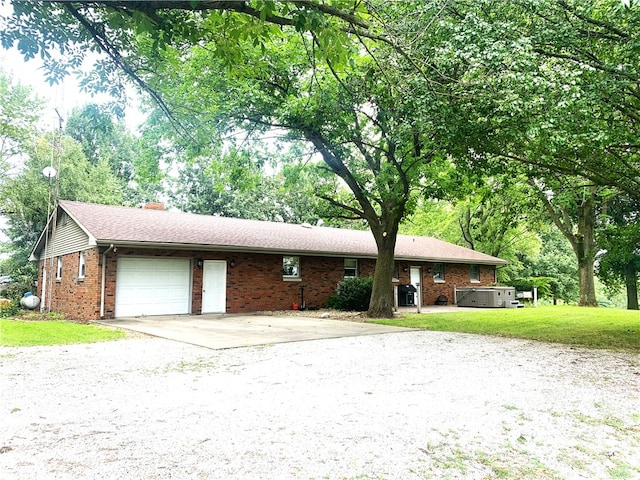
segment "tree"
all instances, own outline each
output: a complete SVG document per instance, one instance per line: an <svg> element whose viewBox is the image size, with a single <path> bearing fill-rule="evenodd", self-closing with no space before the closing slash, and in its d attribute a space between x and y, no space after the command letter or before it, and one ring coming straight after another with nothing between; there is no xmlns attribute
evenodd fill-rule
<svg viewBox="0 0 640 480"><path fill-rule="evenodd" d="M79 143L87 160L93 165L97 165L104 161L119 182L119 190L124 192L124 203L135 205L157 200L163 189L162 181L164 176L160 171L160 161L163 147L159 143L151 124L147 125L140 136L135 136L128 131L124 122L116 117L108 105L89 104L74 109L65 124L65 134Z"/></svg>
<svg viewBox="0 0 640 480"><path fill-rule="evenodd" d="M415 212L401 228L403 232L422 235L429 235L510 261L510 265L499 270L498 280L505 283L520 275L521 259L538 250L540 242L538 232L543 223L543 218L540 206L525 178L512 171L499 173L494 176L483 175L481 171L465 171L464 166L459 164L454 170L450 179L439 177L441 187L446 186L448 200L434 202L426 198L419 202Z"/></svg>
<svg viewBox="0 0 640 480"><path fill-rule="evenodd" d="M579 286L576 256L569 242L554 224L541 228L539 232L540 246L535 252L531 251L523 252L519 260L521 267L513 278L552 278L551 287L551 293L554 305L559 300L568 303L577 303L579 296Z"/></svg>
<svg viewBox="0 0 640 480"><path fill-rule="evenodd" d="M271 153L262 149L263 144L252 144L248 149L246 144L242 150L235 147L217 155L199 156L178 166L178 176L174 181L169 193L173 203L182 210L196 213L292 223L315 223L323 216L313 189L317 186L317 177L313 175L314 169L300 167L297 160L290 157L300 153L297 148L290 152L280 150L276 163L271 161Z"/></svg>
<svg viewBox="0 0 640 480"><path fill-rule="evenodd" d="M537 183L531 180L532 186L536 189L537 195L555 225L570 243L577 258L580 290L578 305L585 306L597 306L594 278L594 268L595 260L598 249L596 234L597 219L602 203L602 197L607 194L604 190L579 178L575 179L571 182L558 182L548 178L544 182L539 179Z"/></svg>
<svg viewBox="0 0 640 480"><path fill-rule="evenodd" d="M622 284L626 287L627 303L627 309L638 310L638 275L640 271L640 203L630 198L626 195L619 195L612 198L606 205L606 214L603 222L598 231L598 242L602 249L597 258L598 262L597 274L606 286L614 290Z"/></svg>
<svg viewBox="0 0 640 480"><path fill-rule="evenodd" d="M640 70L638 59L638 16L635 8L625 9L621 2L580 2L551 0L539 2L454 2L442 24L448 40L433 60L440 68L465 69L453 100L468 123L449 135L451 149L475 167L495 171L496 165L529 165L522 169L535 186L549 185L551 179L564 177L564 183L576 178L595 187L609 185L622 189L632 197L638 198L640 175L640 160L634 139L638 137L639 100L637 86ZM598 207L595 190L576 197L551 187L555 194L553 203L544 191L539 196L554 221L571 243L578 259L581 283L580 305L596 305L593 280L593 262L597 248L595 241L595 214Z"/></svg>
<svg viewBox="0 0 640 480"><path fill-rule="evenodd" d="M618 28L609 1L585 10L567 2L516 2L515 14L509 2L453 2L446 5L391 2L368 4L370 16L359 8L347 14L349 2L264 2L227 4L222 2L59 2L26 6L19 2L2 35L3 45L17 43L26 56L49 51L54 44L68 51L65 64L49 60L51 73L63 72L79 60L83 46L104 50L113 64L98 63L99 83L87 82L87 86L106 87L115 95L123 91L114 74L119 68L148 92L166 114L193 136L198 145L211 132L234 128L284 127L293 136L311 143L322 157L327 169L342 179L353 195L348 199L331 184L322 185L319 194L349 218L366 220L380 249L369 315L390 316L392 260L399 221L414 207L414 190L430 187L439 180L433 170L444 150L476 167L495 157L619 185L636 196L637 156L630 141L637 133L626 103L635 101L628 81L635 78L637 59L634 48L619 48L619 38L635 40L634 16L623 12L623 29ZM599 59L593 65L563 57L561 49L586 46L586 57ZM591 37L608 41L612 51L600 51ZM625 75L612 72L611 66L625 65ZM615 115L605 100L616 98ZM544 51L547 41L560 50ZM607 98L591 85L605 88ZM572 34L575 23L585 27Z"/></svg>
<svg viewBox="0 0 640 480"><path fill-rule="evenodd" d="M270 129L275 127L286 130L292 139L305 141L312 145L324 161L324 169L340 177L350 191L351 197L346 199L333 181L318 185L317 194L330 204L340 209L340 218L366 221L376 240L378 254L369 316L392 316L393 301L391 285L395 244L400 221L411 208L411 194L429 175L428 170L437 157L431 133L420 125L410 98L393 88L378 75L376 67L367 57L354 57L350 67L341 72L334 70L330 64L316 65L306 52L312 47L301 36L292 36L283 44L259 48L246 47L242 65L229 76L225 68L211 59L208 46L192 48L178 70L169 61L160 75L151 80L154 89L164 92L168 104L179 105L190 112L200 111L199 125L211 124L224 128ZM197 80L200 86L196 93L188 87ZM204 67L208 75L201 75Z"/></svg>
<svg viewBox="0 0 640 480"><path fill-rule="evenodd" d="M3 178L15 167L19 156L24 150L35 129L35 125L42 107L42 101L36 98L31 89L22 85L14 83L11 76L0 69L0 174Z"/></svg>
<svg viewBox="0 0 640 480"><path fill-rule="evenodd" d="M23 154L26 159L21 169L13 175L3 178L0 184L0 206L7 220L7 225L2 232L9 237L10 243L4 247L11 257L4 267L10 269L6 273L23 279L22 284L26 288L34 283L37 265L28 263L29 254L46 224L48 214L53 211L53 203L56 197L72 200L89 201L111 204L121 204L122 194L117 180L112 174L107 163L103 160L92 166L85 158L80 145L67 137L59 138L58 132L34 138L29 147ZM52 158L59 158L60 162L54 162L55 168L59 170L56 177L48 180L42 174L43 169L51 165Z"/></svg>
<svg viewBox="0 0 640 480"><path fill-rule="evenodd" d="M640 17L637 6L625 7L622 1L612 0L586 2L558 0L503 2L486 0L478 2L453 2L449 8L450 14L441 23L447 39L432 60L439 68L466 69L454 100L461 112L469 121L466 127L454 132L463 151L471 149L478 164L484 155L497 156L511 162L531 165L533 170L542 170L586 178L599 185L615 186L634 198L639 196L640 187L640 150L637 145L640 105L637 85L640 78Z"/></svg>
<svg viewBox="0 0 640 480"><path fill-rule="evenodd" d="M241 55L241 45L245 40L259 46L280 37L281 31L287 29L299 32L313 32L320 56L339 62L346 62L346 51L343 46L349 42L349 32L368 37L365 3L340 0L324 1L307 0L285 1L191 1L187 0L134 2L126 1L80 2L60 0L49 2L28 2L12 0L13 15L0 19L0 42L5 49L16 45L26 59L39 55L46 60L44 66L51 83L72 71L77 71L88 52L102 52L107 56L96 61L94 68L101 78L85 77L84 83L87 87L109 92L113 97L124 98L125 94L122 72L153 98L170 118L172 113L165 105L160 95L149 87L145 79L148 72L144 61L135 55L135 48L141 44L150 45L154 51L161 51L169 45L192 45L205 42L215 45L214 54L229 65L234 65ZM61 55L55 57L51 55L57 49Z"/></svg>
<svg viewBox="0 0 640 480"><path fill-rule="evenodd" d="M507 173L498 177L488 178L463 200L457 202L458 221L461 237L468 248L506 259L513 259L519 251L528 246L529 241L540 222L540 212L525 178Z"/></svg>

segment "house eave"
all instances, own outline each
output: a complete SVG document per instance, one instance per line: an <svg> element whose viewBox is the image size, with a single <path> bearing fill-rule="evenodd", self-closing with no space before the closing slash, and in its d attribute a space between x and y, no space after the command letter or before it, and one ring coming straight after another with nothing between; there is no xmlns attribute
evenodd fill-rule
<svg viewBox="0 0 640 480"><path fill-rule="evenodd" d="M209 252L250 253L305 256L324 257L337 257L363 259L377 259L377 254L373 253L369 254L361 252L335 251L299 250L264 248L253 246L246 246L176 243L171 243L136 241L126 241L111 239L97 240L96 245L106 247L113 245L117 247L155 249L164 249L185 251L186 250ZM498 265L508 265L507 261L488 259L488 260L441 257L396 256L395 261L459 264Z"/></svg>

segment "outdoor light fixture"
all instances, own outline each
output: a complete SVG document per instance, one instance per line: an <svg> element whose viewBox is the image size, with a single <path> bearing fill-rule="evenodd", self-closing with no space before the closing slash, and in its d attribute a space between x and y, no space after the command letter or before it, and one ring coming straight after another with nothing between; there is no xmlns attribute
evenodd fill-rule
<svg viewBox="0 0 640 480"><path fill-rule="evenodd" d="M236 264L236 263L235 259L233 259L229 262L229 266L232 268L235 268Z"/></svg>
<svg viewBox="0 0 640 480"><path fill-rule="evenodd" d="M403 264L403 272L407 272L408 270L408 266L405 264Z"/></svg>
<svg viewBox="0 0 640 480"><path fill-rule="evenodd" d="M201 269L203 268L203 260L202 258L198 258L196 262L198 268Z"/></svg>

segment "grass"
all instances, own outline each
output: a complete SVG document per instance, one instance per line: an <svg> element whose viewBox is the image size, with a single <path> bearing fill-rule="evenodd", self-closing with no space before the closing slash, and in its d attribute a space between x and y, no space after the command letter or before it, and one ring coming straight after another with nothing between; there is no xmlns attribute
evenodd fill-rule
<svg viewBox="0 0 640 480"><path fill-rule="evenodd" d="M512 309L462 309L456 312L417 314L409 314L401 318L390 320L375 320L376 323L438 331L459 332L509 337L583 346L591 348L620 350L636 352L640 352L640 312L617 309L561 306L549 306L536 308Z"/></svg>
<svg viewBox="0 0 640 480"><path fill-rule="evenodd" d="M111 329L94 325L81 324L64 321L25 321L5 319L0 319L0 346L32 346L83 343L90 343L122 339L126 334L121 330Z"/></svg>

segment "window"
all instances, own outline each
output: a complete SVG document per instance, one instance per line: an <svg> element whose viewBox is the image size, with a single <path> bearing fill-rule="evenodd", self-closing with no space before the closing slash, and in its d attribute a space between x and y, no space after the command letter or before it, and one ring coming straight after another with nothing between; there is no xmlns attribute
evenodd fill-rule
<svg viewBox="0 0 640 480"><path fill-rule="evenodd" d="M283 256L283 277L292 279L296 278L300 278L300 258L292 256Z"/></svg>
<svg viewBox="0 0 640 480"><path fill-rule="evenodd" d="M56 276L56 280L61 280L62 278L62 259L61 257L57 257L57 263Z"/></svg>
<svg viewBox="0 0 640 480"><path fill-rule="evenodd" d="M433 278L435 282L444 282L445 280L445 271L444 264L442 263L434 263L433 266Z"/></svg>
<svg viewBox="0 0 640 480"><path fill-rule="evenodd" d="M344 277L347 278L357 277L358 275L358 266L357 259L345 259L344 262Z"/></svg>
<svg viewBox="0 0 640 480"><path fill-rule="evenodd" d="M85 252L80 252L79 255L79 266L78 277L79 279L83 279L85 278L86 266L86 256Z"/></svg>
<svg viewBox="0 0 640 480"><path fill-rule="evenodd" d="M480 266L478 265L470 265L470 281L473 282L480 282Z"/></svg>

